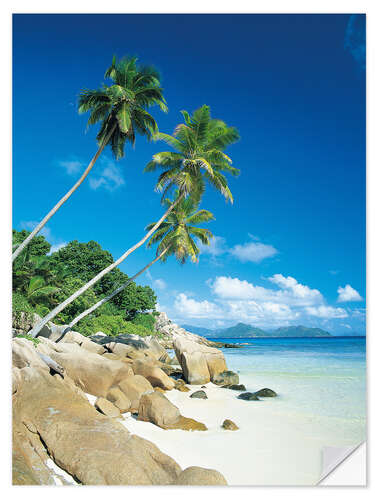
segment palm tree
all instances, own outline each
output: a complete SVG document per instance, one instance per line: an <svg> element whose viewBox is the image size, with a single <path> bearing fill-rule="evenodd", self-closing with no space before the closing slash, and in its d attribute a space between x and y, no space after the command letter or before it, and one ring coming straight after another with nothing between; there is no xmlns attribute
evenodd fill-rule
<svg viewBox="0 0 375 500"><path fill-rule="evenodd" d="M28 301L34 305L40 302L48 301L50 298L61 289L55 286L47 284L46 279L41 276L34 276L29 282L26 291L26 296Z"/></svg>
<svg viewBox="0 0 375 500"><path fill-rule="evenodd" d="M102 299L92 306L84 311L71 321L68 327L70 329L85 317L120 293L134 280L160 259L163 263L170 255L174 254L178 261L183 265L190 256L192 262L197 262L200 251L193 238L198 238L205 245L209 245L213 234L205 228L195 227L202 222L207 222L214 219L213 214L206 210L197 210L198 204L191 197L180 201L170 213L164 222L160 225L158 230L153 235L148 242L147 247L159 242L155 258L143 268L123 284L106 297ZM174 204L171 200L167 199L163 203L169 207ZM146 231L152 229L156 223L152 222L146 227Z"/></svg>
<svg viewBox="0 0 375 500"><path fill-rule="evenodd" d="M161 258L164 263L169 256L174 255L179 262L183 264L190 258L193 262L197 262L200 252L195 240L197 239L204 245L210 245L210 239L214 236L207 228L195 227L199 224L213 220L215 219L212 213L203 209L198 210L198 203L195 198L191 196L180 201L166 219L159 227L147 243L147 247L159 242L157 253ZM172 206L174 202L166 198L164 204L168 207ZM156 223L150 223L146 228L146 230L152 227ZM174 198L179 196L177 191Z"/></svg>
<svg viewBox="0 0 375 500"><path fill-rule="evenodd" d="M163 94L163 90L160 86L160 74L151 66L137 66L137 58L124 58L117 62L115 56L105 74L105 78L112 79L113 85L104 85L98 90L85 89L80 94L78 112L83 113L90 112L88 126L100 123L100 128L97 137L99 147L95 155L80 178L43 219L23 242L17 247L12 256L12 262L17 257L56 212L70 197L82 183L91 170L107 144L111 147L114 157L118 159L124 157L124 148L127 141L134 145L136 133L145 136L150 139L157 129L156 121L146 110L156 104L162 111L168 111Z"/></svg>
<svg viewBox="0 0 375 500"><path fill-rule="evenodd" d="M224 174L229 173L236 176L239 174L239 170L233 167L231 158L222 151L239 139L237 128L227 126L222 120L212 119L209 106L203 105L191 115L186 111L181 111L185 122L178 125L175 129L173 135L162 133L155 134L155 139L162 140L175 149L176 153L168 151L157 153L145 168L146 172L153 171L158 167L164 170L160 175L156 187L157 191L163 191L163 200L169 190L176 186L185 196L189 194L200 200L205 188L205 180L221 193L225 198L233 203L233 197Z"/></svg>
<svg viewBox="0 0 375 500"><path fill-rule="evenodd" d="M146 171L151 171L160 166L165 169L158 179L156 190L163 191L162 203L165 199L166 193L176 185L178 196L163 215L141 240L129 249L113 263L108 266L43 318L29 333L35 337L42 328L68 305L123 261L146 241L159 227L180 201L190 195L198 203L204 191L205 181L209 182L222 193L227 200L233 201L224 173L239 174L239 170L231 166L231 159L222 151L240 137L235 127L229 127L222 121L211 118L209 107L204 105L193 113L192 118L186 111L182 112L186 123L178 125L173 136L165 134L157 134L156 137L169 142L184 153L165 152L156 154L146 168Z"/></svg>

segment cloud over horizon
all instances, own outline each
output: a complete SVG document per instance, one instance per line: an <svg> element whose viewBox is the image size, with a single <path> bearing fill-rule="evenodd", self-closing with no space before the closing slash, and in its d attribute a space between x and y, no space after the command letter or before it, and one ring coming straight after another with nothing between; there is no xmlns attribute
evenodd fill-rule
<svg viewBox="0 0 375 500"><path fill-rule="evenodd" d="M357 291L348 284L346 284L344 288L339 286L337 290L338 296L337 302L346 302L363 301L363 299L359 293L358 291Z"/></svg>
<svg viewBox="0 0 375 500"><path fill-rule="evenodd" d="M341 307L335 307L327 304L325 299L319 290L300 283L294 277L275 274L265 279L275 287L258 286L248 281L229 276L218 276L213 280L208 280L207 284L212 294L212 300L197 300L188 296L184 293L180 293L176 296L173 306L174 314L184 319L196 319L234 321L243 321L256 326L268 328L306 322L318 326L318 321L347 318L349 314L347 310Z"/></svg>

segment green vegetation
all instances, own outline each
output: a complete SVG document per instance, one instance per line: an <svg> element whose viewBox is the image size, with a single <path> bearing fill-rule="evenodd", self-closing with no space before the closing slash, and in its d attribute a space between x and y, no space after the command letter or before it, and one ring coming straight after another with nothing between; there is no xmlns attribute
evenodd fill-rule
<svg viewBox="0 0 375 500"><path fill-rule="evenodd" d="M101 332L115 336L119 334L135 334L143 337L151 335L157 335L158 333L153 331L153 327L150 328L137 323L126 321L121 315L111 316L103 314L92 318L88 317L84 318L79 324L79 331L84 335L89 335L95 332ZM147 316L152 317L152 314Z"/></svg>
<svg viewBox="0 0 375 500"><path fill-rule="evenodd" d="M214 219L213 214L206 210L198 210L198 202L191 197L179 199L178 191L175 192L175 201L164 200L165 205L172 210L150 239L146 246L150 246L155 243L159 243L157 249L155 258L125 283L78 315L68 326L72 328L77 323L82 324L85 317L102 306L107 306L112 299L118 306L122 304L122 297L127 293L133 294L138 290L130 288L134 279L140 275L161 258L164 263L168 256L174 255L182 265L190 258L193 262L197 262L200 251L195 242L194 237L204 244L209 245L212 234L208 229L196 227L199 223L210 221ZM134 323L148 328L153 329L154 318L149 315L138 314L136 310L127 311ZM138 311L142 306L142 301L148 298L149 289L144 288L135 294L132 302L138 305ZM151 231L157 223L151 223L146 227L146 231Z"/></svg>
<svg viewBox="0 0 375 500"><path fill-rule="evenodd" d="M105 267L113 262L113 256L96 242L92 241L85 243L73 241L53 254L47 255L50 250L50 245L43 236L36 236L28 246L26 250L15 260L13 268L13 313L18 316L22 312L29 314L34 313L44 316L59 303L63 301ZM133 333L143 336L153 334L155 317L146 311L155 311L156 295L149 286L140 286L133 282L110 302L109 302L79 323L76 329L86 335L101 331L108 334ZM128 280L128 276L117 268L103 278L96 286L89 289L70 304L55 318L55 323L66 324L82 312L110 293L120 285ZM13 242L18 243L28 236L29 232L13 230Z"/></svg>
<svg viewBox="0 0 375 500"><path fill-rule="evenodd" d="M30 341L36 346L40 343L40 340L37 338L32 337L31 335L25 334L23 335L17 335L16 338L22 338L26 339Z"/></svg>

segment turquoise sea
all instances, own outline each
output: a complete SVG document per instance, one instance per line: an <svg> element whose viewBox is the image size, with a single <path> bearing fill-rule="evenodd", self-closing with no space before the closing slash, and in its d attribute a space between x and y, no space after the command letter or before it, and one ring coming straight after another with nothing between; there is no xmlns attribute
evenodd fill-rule
<svg viewBox="0 0 375 500"><path fill-rule="evenodd" d="M274 411L290 415L296 423L300 417L304 417L319 428L330 436L330 444L355 444L364 440L366 435L366 337L330 337L328 338L216 338L211 340L233 343L250 343L247 347L223 349L227 362L228 368L239 373L240 379L248 391L255 391L263 387L268 387L276 391L280 396L272 401Z"/></svg>

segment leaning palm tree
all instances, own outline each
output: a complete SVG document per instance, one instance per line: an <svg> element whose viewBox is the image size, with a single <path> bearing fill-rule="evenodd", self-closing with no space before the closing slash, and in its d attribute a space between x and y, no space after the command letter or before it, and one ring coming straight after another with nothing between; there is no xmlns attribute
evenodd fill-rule
<svg viewBox="0 0 375 500"><path fill-rule="evenodd" d="M85 317L110 300L125 289L128 285L160 259L164 263L168 257L174 254L178 261L184 264L189 257L193 262L197 262L200 251L194 240L196 237L203 245L209 245L213 235L208 229L204 228L196 227L197 224L210 221L214 219L213 214L206 210L198 210L198 203L191 198L187 198L180 201L175 207L153 235L148 242L147 247L149 247L155 243L159 243L156 253L156 257L127 281L108 295L89 308L84 311L71 321L66 332ZM163 203L169 207L174 204L171 200L167 199ZM146 231L152 229L157 223L153 222L146 227Z"/></svg>
<svg viewBox="0 0 375 500"><path fill-rule="evenodd" d="M17 257L57 211L70 197L82 183L89 173L105 147L109 144L116 159L123 157L125 143L129 142L134 145L136 134L145 135L150 139L157 129L156 120L146 111L150 107L157 104L163 112L168 110L163 95L163 90L160 86L160 75L152 66L138 66L136 58L125 58L117 62L114 56L112 62L104 77L112 80L112 86L104 85L98 90L83 90L80 94L78 112L83 113L90 112L88 126L100 123L100 128L97 135L98 149L95 155L79 179L73 186L59 201L35 228L25 240L17 247L12 256L12 262Z"/></svg>
<svg viewBox="0 0 375 500"><path fill-rule="evenodd" d="M155 134L155 139L162 140L175 149L175 152L166 151L155 154L144 170L148 172L160 168L164 170L160 175L156 187L157 191L163 191L163 199L176 185L180 193L193 196L200 201L207 182L220 192L225 198L233 203L233 197L226 180L225 172L236 176L239 174L239 170L233 167L231 158L223 152L230 145L240 139L236 127L228 127L222 120L212 119L209 106L203 105L191 115L186 111L181 111L185 122L178 125L175 129L173 135L162 133Z"/></svg>
<svg viewBox="0 0 375 500"><path fill-rule="evenodd" d="M235 127L229 127L222 121L211 118L209 107L204 105L194 112L192 116L183 111L185 123L177 126L173 137L166 134L157 134L156 138L164 140L178 148L179 153L169 152L159 153L153 156L153 160L146 166L146 171L151 171L160 165L164 170L156 183L156 190L163 191L162 202L166 199L166 195L173 187L177 187L177 197L162 216L143 238L129 249L113 263L104 269L93 278L54 309L36 324L29 334L35 337L41 329L68 305L113 269L123 262L128 256L145 243L148 239L158 228L182 199L190 196L198 203L203 195L206 181L210 183L224 195L225 199L233 202L233 198L226 181L225 172L238 176L239 170L233 167L231 159L222 151L228 146L239 139L239 135Z"/></svg>

